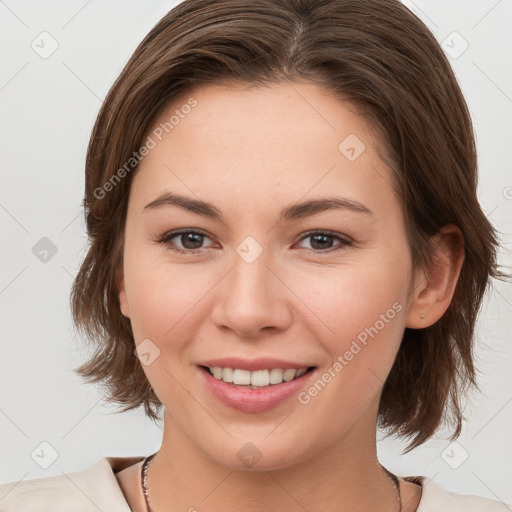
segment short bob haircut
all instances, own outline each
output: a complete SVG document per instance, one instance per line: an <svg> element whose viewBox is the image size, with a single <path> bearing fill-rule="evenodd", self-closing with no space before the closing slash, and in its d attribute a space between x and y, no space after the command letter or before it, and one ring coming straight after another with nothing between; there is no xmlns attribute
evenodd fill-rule
<svg viewBox="0 0 512 512"><path fill-rule="evenodd" d="M449 63L435 37L418 17L396 0L185 0L162 18L138 46L107 95L92 131L86 158L84 211L90 247L70 291L72 314L77 331L85 334L96 352L75 371L89 382L101 382L108 395L108 400L124 405L121 413L143 405L147 416L158 421L162 405L147 379L136 353L130 322L120 311L116 276L122 266L124 231L130 185L137 167L137 153L157 116L177 97L199 86L230 84L251 86L307 82L322 86L342 102L351 102L378 132L389 165L394 169L394 186L402 203L413 266L428 271L433 261L433 238L445 224L455 224L463 233L465 258L449 310L435 324L423 329L406 328L397 357L385 383L379 407L379 426L389 434L410 438L407 452L429 439L445 420L453 426L452 441L462 432L462 396L470 386L477 387L473 353L475 322L490 279L504 277L497 266L498 236L481 209L477 197L477 163L473 128L467 105Z"/></svg>

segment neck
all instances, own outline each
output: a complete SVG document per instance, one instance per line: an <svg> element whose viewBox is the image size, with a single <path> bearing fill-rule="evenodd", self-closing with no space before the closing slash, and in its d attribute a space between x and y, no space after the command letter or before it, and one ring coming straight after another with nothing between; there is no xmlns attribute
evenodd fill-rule
<svg viewBox="0 0 512 512"><path fill-rule="evenodd" d="M313 512L340 512L357 510L363 512L377 510L395 512L399 507L392 480L379 463L376 452L375 428L362 429L360 425L355 425L347 435L315 454L291 465L274 469L265 470L253 468L235 469L219 464L196 446L166 413L162 446L148 468L148 487L151 507L154 512L202 511L217 512L232 512L243 510L250 512L304 511Z"/></svg>

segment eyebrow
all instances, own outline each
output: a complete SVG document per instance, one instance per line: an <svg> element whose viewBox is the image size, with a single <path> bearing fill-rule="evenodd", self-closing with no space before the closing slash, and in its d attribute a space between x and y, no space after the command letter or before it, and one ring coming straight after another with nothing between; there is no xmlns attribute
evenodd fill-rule
<svg viewBox="0 0 512 512"><path fill-rule="evenodd" d="M292 220L314 215L321 212L336 209L346 209L354 212L375 215L372 211L360 202L341 197L334 196L311 200L296 204L286 208L280 213L280 220ZM221 211L213 205L207 202L200 200L169 192L164 192L144 207L144 212L166 206L176 206L187 210L199 215L219 220L223 220L223 215Z"/></svg>

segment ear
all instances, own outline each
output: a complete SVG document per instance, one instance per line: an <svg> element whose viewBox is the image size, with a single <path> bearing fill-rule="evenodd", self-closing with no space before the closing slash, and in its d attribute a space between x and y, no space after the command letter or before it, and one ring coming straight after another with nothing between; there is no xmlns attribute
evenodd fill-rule
<svg viewBox="0 0 512 512"><path fill-rule="evenodd" d="M427 275L423 270L417 273L406 319L406 327L417 329L428 327L440 319L448 308L453 296L464 258L464 239L461 231L456 225L447 225L441 229L434 239L434 253L432 259L432 267Z"/></svg>
<svg viewBox="0 0 512 512"><path fill-rule="evenodd" d="M125 288L124 283L124 274L122 266L116 271L116 281L117 289L119 297L120 308L122 313L125 317L130 318L128 302L127 301Z"/></svg>

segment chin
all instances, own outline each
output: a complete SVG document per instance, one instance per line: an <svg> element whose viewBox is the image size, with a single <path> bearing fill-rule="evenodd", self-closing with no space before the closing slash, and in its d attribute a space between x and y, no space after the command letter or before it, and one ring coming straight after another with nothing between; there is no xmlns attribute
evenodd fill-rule
<svg viewBox="0 0 512 512"><path fill-rule="evenodd" d="M208 446L209 450L205 451L213 462L235 471L265 472L285 469L305 461L308 459L308 454L304 451L297 452L296 450L298 443L287 438L288 442L283 442L276 445L277 437L270 443L268 439L263 438L259 441L255 439L253 434L252 441L240 441L230 440L229 444L223 443L215 453L211 451L212 445ZM314 453L319 450L307 450Z"/></svg>

